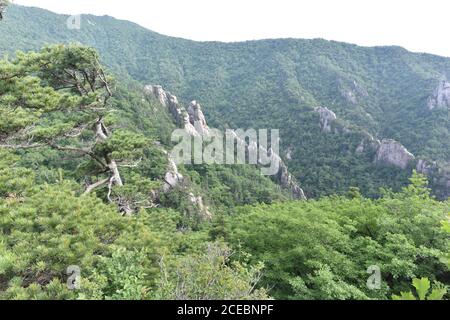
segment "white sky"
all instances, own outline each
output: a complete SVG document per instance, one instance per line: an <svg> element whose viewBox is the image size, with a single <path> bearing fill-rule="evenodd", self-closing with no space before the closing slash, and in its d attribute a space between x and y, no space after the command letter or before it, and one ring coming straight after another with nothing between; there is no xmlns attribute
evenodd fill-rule
<svg viewBox="0 0 450 320"><path fill-rule="evenodd" d="M90 13L98 15L108 14L117 18L133 21L149 29L167 35L196 40L237 41L270 38L322 38L359 44L368 46L379 45L400 45L412 51L433 53L450 57L450 0L444 0L125 0L13 0L18 4L42 7L55 12L69 14Z"/></svg>

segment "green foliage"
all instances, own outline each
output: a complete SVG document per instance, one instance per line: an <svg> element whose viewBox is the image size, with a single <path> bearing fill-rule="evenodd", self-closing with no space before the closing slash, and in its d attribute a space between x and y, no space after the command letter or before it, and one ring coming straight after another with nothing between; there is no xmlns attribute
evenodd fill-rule
<svg viewBox="0 0 450 320"><path fill-rule="evenodd" d="M10 197L19 197L23 195L31 187L33 183L34 173L32 170L21 167L18 165L19 157L5 150L0 149L0 196L3 197L9 196Z"/></svg>
<svg viewBox="0 0 450 320"><path fill-rule="evenodd" d="M224 244L216 243L206 244L204 253L192 255L182 259L172 266L176 271L170 273L170 268L165 265L163 260L161 260L161 270L162 276L159 289L156 294L158 298L162 299L177 300L216 300L220 299L229 300L261 300L268 299L266 291L262 289L255 290L254 287L259 281L262 265L248 268L244 265L238 262L229 263L230 251Z"/></svg>
<svg viewBox="0 0 450 320"><path fill-rule="evenodd" d="M413 285L416 291L419 300L442 300L445 295L446 295L448 290L446 286L436 285L430 292L431 286L430 282L427 277L419 279L415 278L413 281ZM412 292L401 292L401 296L393 295L393 300L417 300L417 299Z"/></svg>
<svg viewBox="0 0 450 320"><path fill-rule="evenodd" d="M248 165L230 166L208 165L195 165L187 168L188 172L194 182L199 185L210 201L214 206L222 209L227 208L229 209L237 205L243 205L255 203L270 203L289 199L288 196L283 194L280 187L276 185L268 178L261 175L258 169L253 166Z"/></svg>
<svg viewBox="0 0 450 320"><path fill-rule="evenodd" d="M26 294L31 298L61 298L52 292L52 285L60 282L64 294L68 297L75 298L78 292L68 291L65 285L65 269L72 264L81 268L83 278L81 296L90 297L92 287L99 286L104 292L105 297L116 298L130 298L133 293L136 298L136 286L131 291L129 283L135 283L139 265L130 265L129 269L121 269L122 277L108 278L117 272L126 257L133 261L145 256L145 272L155 278L157 256L171 245L163 243L170 237L164 235L164 230L175 230L168 227L155 231L148 224L150 220L145 213L138 217L127 219L120 216L114 207L103 204L100 200L90 196L75 196L73 184L66 182L53 186L43 186L34 191L29 197L18 199L5 198L0 200L0 239L2 255L0 273L5 290L1 295L5 298L25 298ZM97 269L105 270L102 274L104 278L111 279L113 284L97 281ZM39 296L29 291L33 286L39 289ZM152 286L151 278L145 278L147 285Z"/></svg>
<svg viewBox="0 0 450 320"><path fill-rule="evenodd" d="M447 250L443 256L441 257L441 261L445 264L446 264L449 269L450 267L450 245ZM448 234L450 234L450 213L449 216L446 220L442 221L442 230Z"/></svg>
<svg viewBox="0 0 450 320"><path fill-rule="evenodd" d="M310 275L308 277L305 281L300 277L296 277L289 281L295 294L290 298L300 300L354 300L367 299L367 297L360 289L337 278L332 272L328 266L323 266Z"/></svg>
<svg viewBox="0 0 450 320"><path fill-rule="evenodd" d="M106 294L105 299L120 300L140 300L145 299L148 293L144 283L148 283L147 269L145 264L147 263L148 250L144 249L140 251L127 251L126 249L120 247L112 253L112 257L102 257L99 262L98 266L96 268L106 280L108 278L108 283L104 289L103 287L103 294Z"/></svg>
<svg viewBox="0 0 450 320"><path fill-rule="evenodd" d="M61 178L57 184L36 184L30 171L17 165L17 157L3 151L0 166L1 187L9 192L0 194L0 299L158 299L172 297L169 288L176 283L181 271L189 285L187 294L194 299L199 294L217 299L241 298L245 299L268 298L264 290L253 290L261 267L252 267L236 262L228 265L227 249L222 246L211 246L210 256L202 254L206 238L202 232L193 233L186 230L178 231L181 220L180 214L166 209L154 209L140 212L132 217L122 217L115 206L105 204L94 195L78 196L80 188L76 183ZM80 289L70 290L65 283L69 280L65 270L74 264L81 269ZM23 172L24 177L17 175L13 184L8 184L10 173L8 165L18 173ZM161 257L171 268L161 270ZM210 279L217 279L217 283L209 284ZM12 194L16 185L21 188ZM169 282L160 282L163 276ZM191 273L193 267L199 273Z"/></svg>
<svg viewBox="0 0 450 320"><path fill-rule="evenodd" d="M441 222L447 215L450 204L436 201L428 196L429 190L424 187L424 182L421 177L413 176L411 185L404 188L401 193L387 195L379 200L371 200L358 197L347 198L341 197L324 198L318 201L294 202L266 205L249 206L236 209L236 214L217 224L210 235L223 237L235 247L251 254L253 262L262 261L266 268L261 284L273 287L271 293L275 298L316 299L343 299L386 298L393 292L407 287L409 279L419 274L426 276L430 279L445 281L447 274L447 267L443 265L440 259L444 253L448 252L449 238L441 229ZM369 290L366 286L367 276L366 269L373 265L379 266L382 274L382 282L380 290Z"/></svg>

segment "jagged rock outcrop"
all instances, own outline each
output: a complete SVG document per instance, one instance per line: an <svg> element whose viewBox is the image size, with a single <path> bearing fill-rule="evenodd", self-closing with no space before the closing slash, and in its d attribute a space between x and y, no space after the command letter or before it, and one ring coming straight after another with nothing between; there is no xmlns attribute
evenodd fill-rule
<svg viewBox="0 0 450 320"><path fill-rule="evenodd" d="M355 155L370 154L375 153L374 163L378 165L389 166L394 166L404 170L408 168L412 162L417 158L410 152L400 142L390 139L385 139L381 141L375 138L365 130L360 133L364 136L355 150ZM439 199L446 200L450 195L450 168L440 166L435 162L418 159L416 165L416 171L427 176L433 186L436 195ZM320 114L320 124L322 131L328 133L332 132L337 134L353 132L351 130L341 126L338 123L332 127L332 123L337 120L336 116L333 111L323 107L318 107L314 110ZM450 108L450 82L442 79L433 96L429 100L429 106L430 110L437 108ZM368 94L362 92L359 94ZM287 180L278 178L282 180Z"/></svg>
<svg viewBox="0 0 450 320"><path fill-rule="evenodd" d="M289 147L286 152L286 159L288 160L292 160L293 158L293 153L294 151L293 147Z"/></svg>
<svg viewBox="0 0 450 320"><path fill-rule="evenodd" d="M207 124L206 120L201 108L200 104L198 104L194 99L189 105L187 111L189 118L190 124L194 126L199 135L208 135L209 133L209 128Z"/></svg>
<svg viewBox="0 0 450 320"><path fill-rule="evenodd" d="M163 193L168 193L178 186L181 186L181 189L190 202L193 207L192 209L203 219L208 220L212 219L212 215L208 207L204 204L204 200L201 196L197 196L190 191L189 185L185 183L185 179L183 175L179 173L178 168L176 164L167 151L163 149L159 143L155 143L160 149L168 158L168 167L164 177L164 182L162 190ZM161 189L160 191L152 191L150 197L153 202L159 202Z"/></svg>
<svg viewBox="0 0 450 320"><path fill-rule="evenodd" d="M163 106L167 107L169 112L177 124L180 128L184 128L190 134L194 135L198 135L197 131L194 126L194 125L190 120L190 116L183 106L179 103L177 97L166 91L161 86L157 85L148 85L144 87L144 93L147 95L151 95L155 97Z"/></svg>
<svg viewBox="0 0 450 320"><path fill-rule="evenodd" d="M256 141L249 141L247 144L244 140L237 136L235 132L230 132L236 140L238 146L245 145L248 151L254 154L267 154L270 163L278 163L279 168L277 173L275 174L274 179L276 183L286 190L289 190L292 195L294 199L301 200L308 200L302 188L298 184L295 178L289 171L287 166L278 154L274 152L272 148L270 148L267 150L258 145ZM260 157L258 157L257 161L259 165L263 165Z"/></svg>
<svg viewBox="0 0 450 320"><path fill-rule="evenodd" d="M331 125L337 118L336 114L332 111L325 107L320 107L320 106L315 108L315 110L320 116L320 126L322 131L328 133L332 131L332 129Z"/></svg>
<svg viewBox="0 0 450 320"><path fill-rule="evenodd" d="M176 164L167 151L163 148L159 142L155 142L154 144L167 158L168 162L167 166L167 170L164 176L164 179L163 192L166 193L170 191L178 185L182 183L184 180L183 174L179 173L178 168Z"/></svg>
<svg viewBox="0 0 450 320"><path fill-rule="evenodd" d="M363 154L365 150L365 141L363 140L358 146L355 151L358 154Z"/></svg>
<svg viewBox="0 0 450 320"><path fill-rule="evenodd" d="M307 198L303 190L297 183L295 179L290 173L286 165L282 162L280 164L280 169L276 177L277 180L283 189L290 190L294 198L300 200L307 200Z"/></svg>
<svg viewBox="0 0 450 320"><path fill-rule="evenodd" d="M201 107L195 100L190 103L187 110L178 103L178 99L166 91L159 85L147 85L144 89L145 94L154 96L162 105L166 106L180 128L184 128L190 134L196 136L208 136L211 130L209 128ZM275 177L276 182L284 189L289 190L295 199L306 199L304 192L297 183L295 179L289 172L287 167L279 156L271 150L268 150L273 161L279 161L279 170ZM165 181L166 179L165 190L171 190L183 177L179 174L174 162L172 160L171 169L166 174ZM256 141L250 141L249 145L235 134L235 138L238 145L245 145L248 150L257 151L258 147ZM259 152L266 152L268 151L260 148ZM258 159L258 164L261 164L260 159ZM193 197L195 198L199 201L199 197Z"/></svg>
<svg viewBox="0 0 450 320"><path fill-rule="evenodd" d="M428 108L429 110L445 108L450 108L450 83L446 78L442 78L439 82L439 83L437 87L431 97L429 97L428 102Z"/></svg>
<svg viewBox="0 0 450 320"><path fill-rule="evenodd" d="M159 86L147 85L145 86L144 87L144 93L147 95L152 95L159 101L161 105L168 106L168 100L167 93L163 90L162 86Z"/></svg>
<svg viewBox="0 0 450 320"><path fill-rule="evenodd" d="M355 80L350 81L350 80L345 81L343 80L339 80L339 91L341 95L345 100L351 104L355 105L358 104L359 100L361 100L368 97L369 95L366 89L363 87Z"/></svg>
<svg viewBox="0 0 450 320"><path fill-rule="evenodd" d="M164 178L164 183L163 190L164 192L168 192L174 188L178 185L183 182L184 178L179 172L177 166L173 160L170 156L168 156L169 164L168 170L165 175Z"/></svg>
<svg viewBox="0 0 450 320"><path fill-rule="evenodd" d="M406 149L403 145L396 141L391 139L386 139L381 141L380 147L378 149L375 160L376 164L390 165L398 167L402 169L406 169L411 161L415 160L415 156Z"/></svg>
<svg viewBox="0 0 450 320"><path fill-rule="evenodd" d="M289 171L288 168L279 155L272 150L272 148L269 148L268 153L265 149L260 149L260 152L267 152L270 159L271 159L271 163L279 163L279 169L275 177L276 182L284 189L289 190L293 196L294 199L303 200L308 200L302 188L301 189L296 180Z"/></svg>
<svg viewBox="0 0 450 320"><path fill-rule="evenodd" d="M423 174L428 175L429 175L438 170L438 166L436 162L432 161L432 162L425 160L419 159L416 166L416 171Z"/></svg>
<svg viewBox="0 0 450 320"><path fill-rule="evenodd" d="M212 218L212 215L208 208L204 203L203 198L200 196L196 196L192 193L189 193L189 199L193 206L197 208L198 212L199 215L203 218L208 220Z"/></svg>
<svg viewBox="0 0 450 320"><path fill-rule="evenodd" d="M358 146L355 150L356 154L362 154L367 151L378 151L381 145L381 142L377 139L375 139L372 135L367 132L364 132L364 137Z"/></svg>
<svg viewBox="0 0 450 320"><path fill-rule="evenodd" d="M287 166L278 154L274 152L272 148L270 148L267 150L258 145L256 141L250 141L247 143L239 137L238 137L234 131L232 134L236 140L238 145L246 145L248 152L252 152L254 154L258 154L260 155L266 153L271 163L278 163L279 168L277 173L274 177L275 182L279 185L285 190L289 190L292 195L294 199L301 200L308 200L302 188L298 184L295 178L289 171ZM259 156L258 158L258 164L263 165Z"/></svg>
<svg viewBox="0 0 450 320"><path fill-rule="evenodd" d="M437 198L441 200L447 200L450 196L450 164L440 163L439 164L435 161L431 161L419 159L416 166L416 171L423 174L427 176Z"/></svg>

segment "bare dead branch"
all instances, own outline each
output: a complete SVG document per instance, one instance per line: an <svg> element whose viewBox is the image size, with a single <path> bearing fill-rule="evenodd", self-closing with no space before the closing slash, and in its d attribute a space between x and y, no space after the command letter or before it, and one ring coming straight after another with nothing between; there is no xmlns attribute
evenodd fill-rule
<svg viewBox="0 0 450 320"><path fill-rule="evenodd" d="M6 144L2 144L1 143L0 148L7 149L12 149L16 150L23 149L28 149L39 148L45 146L45 144L41 144L35 143L37 144L20 144L16 145Z"/></svg>
<svg viewBox="0 0 450 320"><path fill-rule="evenodd" d="M86 195L93 191L95 189L105 184L110 180L109 176L108 178L99 181L95 183L88 186L83 194L84 195Z"/></svg>
<svg viewBox="0 0 450 320"><path fill-rule="evenodd" d="M110 177L112 178L109 178L108 191L107 198L109 202L113 203L112 198L111 200L112 188L114 180L114 177Z"/></svg>

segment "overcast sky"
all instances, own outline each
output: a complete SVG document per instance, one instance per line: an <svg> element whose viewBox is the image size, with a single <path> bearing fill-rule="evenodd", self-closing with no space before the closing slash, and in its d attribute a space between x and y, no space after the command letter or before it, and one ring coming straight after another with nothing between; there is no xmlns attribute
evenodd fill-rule
<svg viewBox="0 0 450 320"><path fill-rule="evenodd" d="M322 38L370 46L377 45L400 45L412 51L433 53L450 57L450 0L444 0L125 0L13 0L18 4L42 7L60 13L70 14L89 13L100 15L106 14L122 19L130 20L159 33L196 40L238 41L271 38Z"/></svg>

